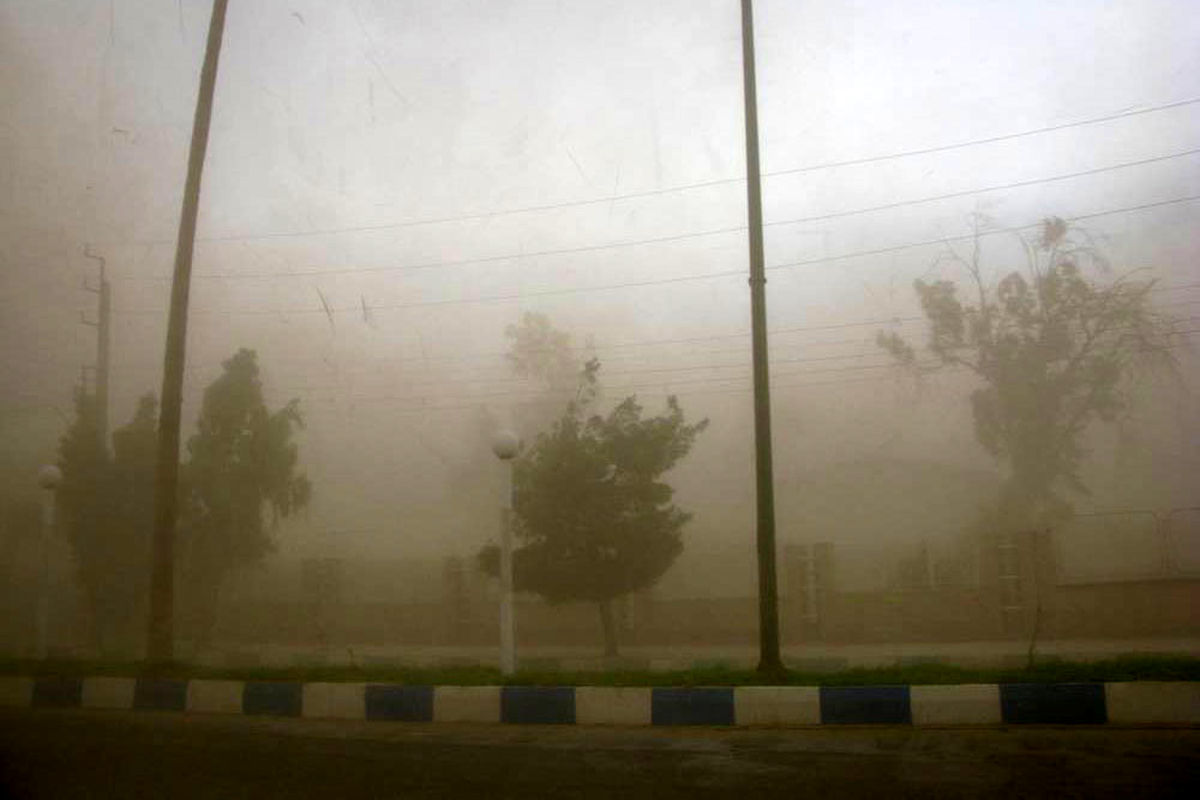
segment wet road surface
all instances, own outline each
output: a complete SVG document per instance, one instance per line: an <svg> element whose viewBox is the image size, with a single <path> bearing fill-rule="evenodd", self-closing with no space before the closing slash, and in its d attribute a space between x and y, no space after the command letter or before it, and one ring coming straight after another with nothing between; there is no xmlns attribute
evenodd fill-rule
<svg viewBox="0 0 1200 800"><path fill-rule="evenodd" d="M959 730L892 728L796 729L792 730L600 728L461 725L282 719L144 712L9 710L0 711L0 796L19 798L182 798L389 797L554 798L863 797L880 798L973 797L1195 797L1200 786L1200 729L1022 728Z"/></svg>

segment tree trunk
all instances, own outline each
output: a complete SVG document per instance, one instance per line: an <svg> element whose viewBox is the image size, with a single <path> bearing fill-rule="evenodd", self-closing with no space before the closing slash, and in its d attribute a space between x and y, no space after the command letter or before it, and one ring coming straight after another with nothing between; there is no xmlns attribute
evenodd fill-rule
<svg viewBox="0 0 1200 800"><path fill-rule="evenodd" d="M616 657L618 653L617 633L614 621L611 598L598 602L598 605L605 644L604 657Z"/></svg>

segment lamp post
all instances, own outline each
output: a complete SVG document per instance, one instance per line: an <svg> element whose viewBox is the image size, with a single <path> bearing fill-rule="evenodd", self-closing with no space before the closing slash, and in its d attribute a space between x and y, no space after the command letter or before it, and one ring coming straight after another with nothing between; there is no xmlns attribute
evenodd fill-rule
<svg viewBox="0 0 1200 800"><path fill-rule="evenodd" d="M501 592L500 603L500 668L503 675L512 675L515 670L515 651L513 605L512 532L512 461L521 449L519 439L513 431L505 429L497 432L493 438L492 447L494 454L505 463L501 512L500 567Z"/></svg>
<svg viewBox="0 0 1200 800"><path fill-rule="evenodd" d="M45 659L47 654L47 639L48 617L49 540L55 524L55 491L63 478L60 469L53 465L45 465L38 472L38 486L46 492L43 502L42 517L42 530L40 540L40 559L35 618L35 657L40 660Z"/></svg>

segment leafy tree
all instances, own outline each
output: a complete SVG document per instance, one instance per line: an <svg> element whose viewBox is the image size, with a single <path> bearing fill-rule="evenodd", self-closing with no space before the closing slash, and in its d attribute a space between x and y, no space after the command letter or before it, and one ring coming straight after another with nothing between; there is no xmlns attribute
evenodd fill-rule
<svg viewBox="0 0 1200 800"><path fill-rule="evenodd" d="M568 402L565 412L514 464L514 530L519 546L514 553L514 580L516 589L536 593L551 603L578 601L597 604L607 655L617 654L617 641L611 602L622 595L653 585L682 551L681 531L691 517L672 503L673 489L660 478L690 451L697 435L707 426L707 420L688 425L676 398L669 397L664 415L643 419L643 407L630 395L606 416L584 414L594 396L599 364L593 360L584 368L579 399ZM493 544L480 553L481 566L492 575L498 574L499 551Z"/></svg>
<svg viewBox="0 0 1200 800"><path fill-rule="evenodd" d="M581 372L590 361L585 355L590 355L595 348L589 339L581 349L575 346L569 333L554 327L547 315L526 311L518 324L509 325L504 332L511 345L506 357L515 374L534 383L540 391L539 397L522 405L516 412L514 421L522 435L531 438L554 421L565 403L572 398L582 400L581 392L588 391L598 395L598 387L595 382L580 381Z"/></svg>
<svg viewBox="0 0 1200 800"><path fill-rule="evenodd" d="M1170 338L1175 324L1149 304L1153 281L1121 278L1106 283L1085 274L1085 267L1108 267L1094 247L1059 218L1046 219L1037 241L1022 241L1027 261L1026 269L1012 271L990 287L980 268L978 240L971 260L956 258L971 278L965 293L954 281L915 282L914 286L929 325L928 349L932 362L918 362L916 349L896 333L878 334L878 343L900 363L916 370L950 367L969 370L981 380L971 397L976 439L1007 471L997 507L998 522L1013 528L1048 525L1070 514L1069 492L1087 493L1080 471L1087 454L1084 435L1094 422L1114 422L1127 406L1131 379L1144 367L1171 365Z"/></svg>
<svg viewBox="0 0 1200 800"><path fill-rule="evenodd" d="M107 590L114 584L106 561L112 553L108 545L109 533L113 527L112 508L108 494L110 463L106 452L99 441L97 407L93 396L81 388L74 393L75 418L59 443L59 465L63 478L56 491L57 521L74 554L78 580L92 614L92 632L94 640L104 651L106 626L102 610L111 607Z"/></svg>
<svg viewBox="0 0 1200 800"><path fill-rule="evenodd" d="M182 498L177 565L182 593L199 641L208 641L221 583L233 568L260 560L274 548L268 524L305 507L312 491L307 477L297 471L298 450L292 436L303 423L297 399L272 412L265 406L255 351L243 348L223 364L224 371L204 392L197 433L187 443L188 458L181 470Z"/></svg>
<svg viewBox="0 0 1200 800"><path fill-rule="evenodd" d="M129 653L137 648L144 615L153 497L154 443L156 439L156 402L152 395L143 396L132 422L113 433L114 452L111 458L98 441L96 408L93 396L81 390L76 395L76 418L60 442L60 467L64 476L57 493L59 524L75 556L77 578L90 610L93 641L103 654L118 651Z"/></svg>

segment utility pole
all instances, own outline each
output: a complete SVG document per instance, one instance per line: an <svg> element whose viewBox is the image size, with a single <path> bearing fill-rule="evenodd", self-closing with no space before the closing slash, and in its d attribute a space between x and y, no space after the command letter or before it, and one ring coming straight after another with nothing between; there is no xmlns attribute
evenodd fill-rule
<svg viewBox="0 0 1200 800"><path fill-rule="evenodd" d="M764 674L778 674L783 671L779 638L775 527L767 330L760 170L759 159L752 0L741 0L742 20L744 97L750 271L756 470L756 493L757 517L756 536L758 567L760 656L757 670Z"/></svg>
<svg viewBox="0 0 1200 800"><path fill-rule="evenodd" d="M95 288L85 281L84 288L98 295L98 319L96 323L90 323L84 320L84 324L93 324L97 329L97 351L95 397L97 421L97 431L101 453L107 453L108 443L108 418L109 396L111 319L110 286L106 277L106 261L103 257L93 254L87 245L84 249L85 257L99 262L99 284Z"/></svg>
<svg viewBox="0 0 1200 800"><path fill-rule="evenodd" d="M201 181L207 146L217 71L228 0L214 0L197 98L177 244L165 351L157 455L155 508L147 650L147 661L163 664L173 659L174 561L173 545L177 506L180 428L190 282Z"/></svg>

